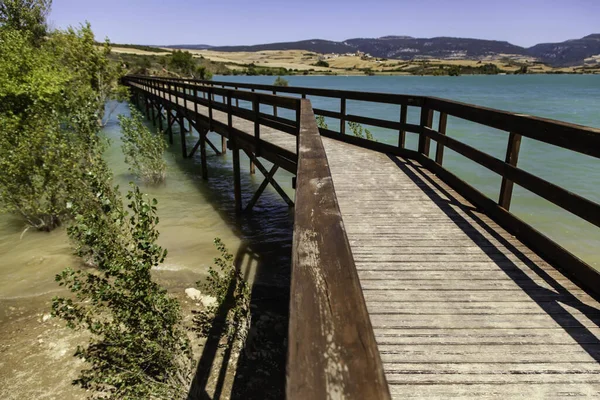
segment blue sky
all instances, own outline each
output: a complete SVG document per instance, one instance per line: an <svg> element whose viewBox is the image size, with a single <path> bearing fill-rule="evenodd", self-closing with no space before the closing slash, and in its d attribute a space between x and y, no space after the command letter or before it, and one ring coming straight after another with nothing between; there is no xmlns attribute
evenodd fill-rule
<svg viewBox="0 0 600 400"><path fill-rule="evenodd" d="M386 35L406 35L418 37L450 36L505 40L517 45L528 46L542 42L562 41L600 32L600 0L344 0L215 0L211 1L173 0L54 0L49 20L54 28L63 28L90 21L98 39L108 37L115 43L155 44L201 44L221 45L254 44L318 38L333 40L341 40L357 37L378 37Z"/></svg>

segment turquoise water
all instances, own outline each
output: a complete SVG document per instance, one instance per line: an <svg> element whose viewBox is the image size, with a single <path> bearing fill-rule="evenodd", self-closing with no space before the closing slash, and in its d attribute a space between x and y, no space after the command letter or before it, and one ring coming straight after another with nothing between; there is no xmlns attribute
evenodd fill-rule
<svg viewBox="0 0 600 400"><path fill-rule="evenodd" d="M530 75L526 76L397 77L294 76L284 77L294 86L435 96L504 110L517 112L600 128L600 75ZM600 254L597 249L600 242L600 229L569 213L519 186L515 186L511 211L593 266L600 269ZM600 160L523 137L520 154L519 167L596 202L600 202ZM447 134L500 159L504 159L508 137L507 133L469 122L449 117ZM498 200L501 178L497 175L446 148L444 158L444 166L494 200ZM399 117L399 106L348 101L347 113L397 121ZM378 141L393 144L398 143L398 132L386 129L364 126L370 129ZM275 77L214 77L216 81L272 84ZM313 107L339 111L339 100L310 96ZM409 108L408 122L418 124L419 118L418 108ZM407 134L407 148L417 149L417 135ZM332 129L338 129L340 123L330 118L327 122ZM433 144L431 155L436 150Z"/></svg>

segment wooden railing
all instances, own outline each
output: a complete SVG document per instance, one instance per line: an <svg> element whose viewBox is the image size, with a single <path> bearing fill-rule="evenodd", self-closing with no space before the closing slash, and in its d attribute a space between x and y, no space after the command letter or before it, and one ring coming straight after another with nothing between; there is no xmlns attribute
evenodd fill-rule
<svg viewBox="0 0 600 400"><path fill-rule="evenodd" d="M387 398L390 394L382 388L381 362L373 352L375 347L354 264L337 206L326 158L314 119L318 115L340 120L340 130L319 129L322 135L374 150L417 160L490 216L495 221L596 297L600 297L600 274L592 267L510 212L513 186L517 184L590 223L600 227L600 205L518 167L521 137L525 137L600 159L600 130L583 126L502 111L431 97L294 87L283 87L225 82L148 78L143 83L154 90L171 91L198 102L198 93L203 93L201 104L278 129L285 124L288 132L298 132L298 152L292 156L297 169L296 214L293 253L293 269L288 370L288 397L293 398L325 398L328 390L338 391L345 388L359 395L346 398ZM499 159L446 135L449 116L507 132L506 158ZM501 176L502 180L499 198L492 200L443 166L445 147ZM315 109L305 100L296 99L299 112L295 121L277 116L279 94L326 97L339 100L339 111ZM349 100L398 105L398 120L394 121L349 114L346 107ZM346 134L346 123L351 121L398 131L397 145L376 142ZM238 99L273 105L273 114L260 113L254 105L251 111L237 106ZM417 107L420 113L419 124L407 123L408 107ZM419 139L417 150L406 149L406 133L417 134ZM331 357L330 348L347 350ZM437 143L435 154L431 154L431 139ZM363 349L355 348L357 339L366 345ZM434 113L438 113L438 127L433 127ZM225 132L216 122L212 122L215 128ZM213 98L221 95L220 106ZM338 376L328 376L328 371L334 371ZM260 141L259 134L253 140Z"/></svg>
<svg viewBox="0 0 600 400"><path fill-rule="evenodd" d="M600 292L600 274L592 267L513 214L509 212L514 184L519 185L565 210L595 225L600 227L600 205L579 195L517 167L521 138L526 137L600 159L600 129L492 109L433 97L296 87L287 87L214 81L182 80L221 89L229 88L250 90L255 93L262 92L299 95L303 98L315 96L339 100L339 111L314 109L315 114L340 120L340 130L320 129L322 135L379 151L415 159L437 174L471 201L480 207L502 226L536 251L549 262L568 274L592 292ZM499 159L458 140L446 135L448 117L457 118L507 132L506 159ZM491 199L442 166L446 147L501 176L502 180L499 199ZM346 123L351 121L376 127L398 130L398 145L384 144L345 134ZM348 114L346 105L348 100L398 105L398 120L394 121ZM408 107L418 107L420 114L419 125L407 123ZM419 138L417 151L406 148L406 133L418 134ZM436 154L430 154L430 143L432 139L437 143ZM435 112L439 113L437 130L432 127Z"/></svg>
<svg viewBox="0 0 600 400"><path fill-rule="evenodd" d="M295 400L316 399L389 399L389 392L352 254L341 216L326 155L316 123L310 102L303 99L302 104L294 229L289 333L288 344L287 397Z"/></svg>

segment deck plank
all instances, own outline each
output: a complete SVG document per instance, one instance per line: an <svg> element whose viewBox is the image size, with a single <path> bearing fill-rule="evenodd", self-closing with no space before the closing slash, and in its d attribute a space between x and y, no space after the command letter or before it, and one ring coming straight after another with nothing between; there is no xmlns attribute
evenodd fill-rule
<svg viewBox="0 0 600 400"><path fill-rule="evenodd" d="M416 162L390 156L329 139L323 139L342 215L393 398L460 398L495 399L526 398L596 398L600 393L600 304L575 284Z"/></svg>

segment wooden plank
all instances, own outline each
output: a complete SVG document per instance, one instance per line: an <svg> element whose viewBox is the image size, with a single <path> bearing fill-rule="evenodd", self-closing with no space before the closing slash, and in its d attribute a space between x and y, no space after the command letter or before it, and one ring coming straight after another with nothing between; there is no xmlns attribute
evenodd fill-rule
<svg viewBox="0 0 600 400"><path fill-rule="evenodd" d="M301 127L299 152L293 249L286 398L293 400L342 398L347 399L388 399L390 396L351 252L344 229L325 153L310 103L302 99Z"/></svg>

